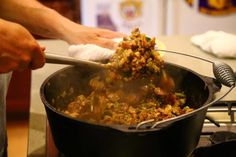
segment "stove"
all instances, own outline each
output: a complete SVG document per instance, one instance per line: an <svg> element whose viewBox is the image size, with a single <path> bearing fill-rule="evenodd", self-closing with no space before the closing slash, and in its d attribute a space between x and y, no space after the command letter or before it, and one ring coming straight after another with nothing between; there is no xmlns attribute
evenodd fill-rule
<svg viewBox="0 0 236 157"><path fill-rule="evenodd" d="M236 134L236 101L221 101L212 106L208 108L208 110L202 131L200 139L198 145L195 150L196 154L195 153L194 157L199 157L196 153L200 154L204 152L205 153L207 149L211 150L215 147L209 148L212 146L216 145L217 150L223 152L218 147L219 144L224 143L228 144L227 142L231 140L231 141L235 141L233 144L234 149L236 146ZM60 153L56 147L52 138L49 126L47 122L46 144L46 157L66 157L61 153ZM224 147L230 149L229 145ZM201 155L201 157L204 157L204 155Z"/></svg>

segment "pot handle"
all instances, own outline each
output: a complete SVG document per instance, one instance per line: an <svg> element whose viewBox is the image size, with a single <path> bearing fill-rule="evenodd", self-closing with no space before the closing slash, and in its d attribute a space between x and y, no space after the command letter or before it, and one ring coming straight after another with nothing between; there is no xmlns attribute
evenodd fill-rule
<svg viewBox="0 0 236 157"><path fill-rule="evenodd" d="M235 87L236 79L236 72L233 72L232 68L228 65L224 63L220 62L212 62L213 67L213 71L215 78L213 78L206 76L202 76L205 81L209 84L215 94L217 92L221 89L222 85L222 84L228 87Z"/></svg>
<svg viewBox="0 0 236 157"><path fill-rule="evenodd" d="M166 50L162 50L157 48L155 48L155 50L161 52L165 52L169 53L176 54L193 58L201 60L212 64L213 66L213 71L214 75L218 81L219 81L224 85L230 87L235 87L236 79L236 74L230 66L225 63L215 61L212 61L199 57L187 54L175 51Z"/></svg>
<svg viewBox="0 0 236 157"><path fill-rule="evenodd" d="M203 80L207 83L212 90L213 93L219 92L222 87L222 83L216 79L211 77L200 75Z"/></svg>
<svg viewBox="0 0 236 157"><path fill-rule="evenodd" d="M231 67L228 65L224 63L220 62L213 62L213 71L215 78L219 81L224 85L228 87L234 87L235 85L236 80L236 76Z"/></svg>

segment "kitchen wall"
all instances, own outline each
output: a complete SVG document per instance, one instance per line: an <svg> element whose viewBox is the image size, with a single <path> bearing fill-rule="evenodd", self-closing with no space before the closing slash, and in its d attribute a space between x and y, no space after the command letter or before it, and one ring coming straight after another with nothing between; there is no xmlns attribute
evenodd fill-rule
<svg viewBox="0 0 236 157"><path fill-rule="evenodd" d="M213 15L202 13L199 10L199 0L194 0L192 6L191 6L186 3L185 0L167 0L166 5L166 9L167 14L166 18L167 22L166 27L166 33L167 35L176 34L191 34L200 33L204 32L208 30L220 30L232 33L236 33L236 14L235 12L229 13L221 11L221 13Z"/></svg>
<svg viewBox="0 0 236 157"><path fill-rule="evenodd" d="M129 33L134 26L140 27L142 31L149 35L166 35L185 34L189 34L202 33L208 30L222 30L228 32L236 33L236 6L230 8L232 13L226 12L228 6L226 2L235 1L235 0L220 1L206 0L112 0L114 1L106 0L81 0L81 19L83 24L90 26L110 28L114 30L125 32L125 33ZM200 12L200 5L209 4L213 3L214 5L206 9L205 8L205 13ZM101 14L106 15L107 18L103 18L103 24L99 18ZM219 10L217 14L208 10L212 9L216 12L216 8Z"/></svg>

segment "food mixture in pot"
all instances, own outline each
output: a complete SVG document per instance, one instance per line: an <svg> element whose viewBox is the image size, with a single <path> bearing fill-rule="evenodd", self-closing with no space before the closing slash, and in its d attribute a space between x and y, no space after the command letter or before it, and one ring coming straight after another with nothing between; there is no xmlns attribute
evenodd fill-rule
<svg viewBox="0 0 236 157"><path fill-rule="evenodd" d="M185 105L186 97L184 93L174 91L174 81L168 76L164 70L164 62L158 51L154 50L155 44L155 38L149 38L145 35L140 33L139 29L134 29L130 36L124 38L117 48L116 52L107 64L107 70L104 71L91 79L89 85L92 90L90 94L86 95L78 95L72 102L67 105L67 108L59 109L58 110L66 114L78 119L96 123L107 124L134 125L147 120L153 119L157 121L177 116L194 110Z"/></svg>
<svg viewBox="0 0 236 157"><path fill-rule="evenodd" d="M109 64L108 65L112 71L113 70L117 73L122 75L123 78L128 79L134 79L138 77L145 77L149 75L154 73L159 74L163 68L164 64L164 62L159 53L154 49L155 45L155 38L150 38L145 35L140 33L139 29L135 29L134 31L133 29L131 36L127 37L125 37L118 47L115 54L110 60Z"/></svg>

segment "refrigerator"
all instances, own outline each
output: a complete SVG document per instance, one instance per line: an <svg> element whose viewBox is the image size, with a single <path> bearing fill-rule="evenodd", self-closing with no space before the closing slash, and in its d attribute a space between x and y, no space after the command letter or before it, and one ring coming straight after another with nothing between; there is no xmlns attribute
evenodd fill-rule
<svg viewBox="0 0 236 157"><path fill-rule="evenodd" d="M190 34L203 33L209 30L220 30L232 33L236 33L236 0L164 0L80 0L81 12L81 23L88 26L105 28L126 33L129 34L134 27L139 27L141 31L150 36L185 34Z"/></svg>

